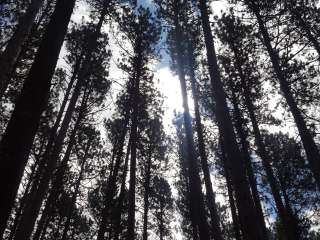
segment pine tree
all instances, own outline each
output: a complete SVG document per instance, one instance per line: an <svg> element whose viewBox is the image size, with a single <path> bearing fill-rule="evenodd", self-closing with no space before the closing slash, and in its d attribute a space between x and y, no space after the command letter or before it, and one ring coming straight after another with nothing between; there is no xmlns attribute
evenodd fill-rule
<svg viewBox="0 0 320 240"><path fill-rule="evenodd" d="M38 127L40 116L45 108L50 87L50 83L67 28L75 2L75 0L66 2L62 1L58 1L54 12L52 16L33 64L25 83L12 115L5 133L1 139L0 148L0 157L4 163L1 169L2 183L3 195L6 196L1 205L0 235L2 235L6 225L18 188L22 176L23 170L27 162L31 146Z"/></svg>

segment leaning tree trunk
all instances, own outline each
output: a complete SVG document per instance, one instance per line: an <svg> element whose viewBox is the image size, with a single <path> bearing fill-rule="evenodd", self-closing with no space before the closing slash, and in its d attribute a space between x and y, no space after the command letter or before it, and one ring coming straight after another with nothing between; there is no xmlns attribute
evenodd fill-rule
<svg viewBox="0 0 320 240"><path fill-rule="evenodd" d="M174 19L174 31L175 37L174 41L176 53L176 57L178 74L180 82L183 104L184 111L183 115L187 146L188 155L187 156L188 168L188 172L190 188L190 192L191 220L197 228L199 234L200 240L206 240L210 238L210 234L208 226L204 202L203 195L201 187L201 182L199 174L199 169L196 156L194 144L192 124L189 109L187 97L187 91L183 59L182 34L181 28L177 15ZM176 5L175 9L176 15L179 11Z"/></svg>
<svg viewBox="0 0 320 240"><path fill-rule="evenodd" d="M76 122L71 133L69 138L69 142L64 156L57 170L54 175L54 178L50 192L40 219L37 225L36 231L33 237L33 240L39 240L41 233L46 231L45 224L47 219L52 212L55 205L55 202L62 190L63 181L67 165L69 161L71 153L75 143L75 138L83 118L86 105L86 101L85 100L80 108L80 111Z"/></svg>
<svg viewBox="0 0 320 240"><path fill-rule="evenodd" d="M191 227L192 234L192 238L193 240L197 240L199 239L197 230L197 226L196 226L194 221L191 220L191 206L190 201L191 203L190 196L191 192L190 191L190 187L188 179L188 175L187 170L188 172L186 160L187 159L186 140L184 136L181 131L177 131L177 136L179 140L179 160L181 172L180 178L185 184L186 187L185 198L188 211L189 219Z"/></svg>
<svg viewBox="0 0 320 240"><path fill-rule="evenodd" d="M265 222L260 198L257 186L256 177L255 179L254 172L252 166L250 154L249 149L249 144L247 140L247 134L244 129L244 120L241 114L239 107L238 101L235 94L234 89L231 85L232 97L232 103L234 107L235 126L237 130L238 134L240 138L240 142L242 146L242 152L244 159L246 162L245 164L252 195L259 220L263 231L263 239L266 240L268 239L267 230Z"/></svg>
<svg viewBox="0 0 320 240"><path fill-rule="evenodd" d="M263 239L263 232L258 220L256 222L257 215L251 195L245 169L244 160L241 155L239 148L237 144L234 130L226 100L226 96L223 88L216 56L212 33L210 25L206 0L199 0L199 9L200 7L202 25L207 53L208 64L212 90L215 102L215 112L220 134L221 134L223 143L226 149L227 159L227 166L230 171L230 175L232 182L234 188L237 206L239 213L239 219L244 239L248 240Z"/></svg>
<svg viewBox="0 0 320 240"><path fill-rule="evenodd" d="M10 228L10 235L8 236L8 240L12 240L14 236L18 225L20 220L21 214L25 205L27 198L28 200L28 195L34 179L35 175L37 168L36 170L39 160L39 158L37 158L36 161L31 168L31 172L29 177L28 182L24 190L23 196L21 198L19 202L19 206L16 210L14 220L12 225ZM41 153L41 149L39 152ZM42 146L44 145L43 143Z"/></svg>
<svg viewBox="0 0 320 240"><path fill-rule="evenodd" d="M24 43L28 37L30 33L37 14L44 0L32 0L27 9L26 12L20 20L18 25L13 35L7 44L5 49L0 56L0 103L3 96L10 82L12 73L14 71L14 67L21 51Z"/></svg>
<svg viewBox="0 0 320 240"><path fill-rule="evenodd" d="M267 49L271 62L280 85L280 88L292 114L300 135L306 154L309 163L315 179L319 189L320 187L320 156L318 148L313 138L311 133L308 128L300 110L297 105L297 103L294 98L292 92L290 85L287 80L281 67L279 54L274 50L271 44L271 40L267 29L260 14L259 8L254 1L250 0L246 0L246 3L249 7L256 17L258 22L260 32L263 38L262 37L263 42Z"/></svg>
<svg viewBox="0 0 320 240"><path fill-rule="evenodd" d="M242 70L239 58L236 49L234 48L235 59L236 63L236 67L240 78L242 90L243 90L245 103L247 109L249 113L249 117L251 121L256 144L258 148L258 153L261 158L264 169L266 172L268 181L270 185L273 197L275 201L277 210L285 231L287 239L299 239L298 231L296 227L291 220L291 216L286 210L283 204L278 184L274 175L272 167L270 163L270 158L266 150L260 131L256 117L254 111L254 107L252 102L250 93L249 89L246 84L245 76Z"/></svg>
<svg viewBox="0 0 320 240"><path fill-rule="evenodd" d="M118 240L120 235L121 229L121 214L125 198L126 184L127 175L129 158L130 154L131 145L131 141L129 138L126 153L125 160L123 168L123 172L121 178L122 179L121 184L119 196L117 200L117 201L116 205L114 209L112 209L112 214L114 221L114 239L117 240Z"/></svg>
<svg viewBox="0 0 320 240"><path fill-rule="evenodd" d="M2 196L0 206L0 236L2 236L6 226L7 220L11 211L22 176L39 123L41 115L47 104L51 83L51 81L58 58L59 53L66 33L68 24L75 4L75 0L63 1L65 0L58 0L53 14L35 58L13 112L0 144L0 158L2 162L0 172L0 187L2 190Z"/></svg>
<svg viewBox="0 0 320 240"><path fill-rule="evenodd" d="M233 227L235 238L237 240L242 240L240 227L239 218L237 212L236 206L234 198L234 195L231 182L230 175L229 171L226 166L226 156L224 147L222 142L220 138L221 159L225 175L227 188L229 201L231 212L232 219L233 223Z"/></svg>
<svg viewBox="0 0 320 240"><path fill-rule="evenodd" d="M148 227L148 218L149 204L150 186L151 175L152 153L152 148L150 145L149 151L146 169L145 175L144 188L144 201L143 220L143 231L142 238L143 240L147 240L148 238L148 231L147 233Z"/></svg>
<svg viewBox="0 0 320 240"><path fill-rule="evenodd" d="M75 185L75 189L71 199L71 205L69 209L68 210L67 215L66 213L67 218L65 222L62 236L61 240L67 240L67 235L71 222L72 214L74 210L74 206L76 203L77 198L79 191L80 185L83 175L85 168L85 164L87 160L88 155L91 145L93 138L90 136L83 156L79 175Z"/></svg>
<svg viewBox="0 0 320 240"><path fill-rule="evenodd" d="M86 51L85 58L78 76L78 80L74 89L73 95L69 103L68 108L63 121L58 135L55 140L55 143L52 149L45 158L48 157L47 165L42 176L40 184L33 197L32 205L28 209L29 213L25 214L25 222L21 226L21 230L20 234L24 237L29 237L31 234L44 197L46 192L58 160L69 125L79 96L84 85L88 86L90 83L89 81L91 72L90 71L92 52L96 49L98 37L100 36L102 26L107 10L107 3L102 11L98 22L95 28L95 31L92 37L89 41L88 47Z"/></svg>
<svg viewBox="0 0 320 240"><path fill-rule="evenodd" d="M196 128L198 140L198 147L201 161L201 165L204 176L204 179L206 191L206 196L211 219L211 227L214 240L223 240L222 235L220 227L220 220L218 215L217 208L215 201L215 195L213 191L208 162L207 155L205 147L205 143L199 107L199 99L197 90L196 85L196 81L194 69L195 64L194 60L192 43L189 43L188 52L191 87L194 103L195 118L196 122Z"/></svg>
<svg viewBox="0 0 320 240"><path fill-rule="evenodd" d="M41 178L39 182L39 186L29 195L31 195L25 208L18 228L16 233L15 240L24 239L28 239L31 235L39 212L44 198L47 192L48 187L53 175L59 159L59 155L63 146L63 143L66 136L67 132L73 113L73 109L70 109L71 100L68 109L66 113L61 127L53 148L49 155L43 157L48 157L46 168L43 172ZM82 102L81 107L85 106L90 93L91 92L87 92L87 94L84 94Z"/></svg>
<svg viewBox="0 0 320 240"><path fill-rule="evenodd" d="M121 135L119 141L115 145L117 144L117 146L114 146L114 152L118 154L116 154L116 158L115 165L111 164L111 169L109 178L107 182L107 186L105 190L106 199L104 201L104 207L102 211L102 215L100 225L99 227L97 240L102 240L104 239L104 235L106 231L106 227L111 207L112 200L114 197L116 193L116 188L117 180L123 154L123 149L127 132L127 126L129 122L129 115L127 112L124 122Z"/></svg>

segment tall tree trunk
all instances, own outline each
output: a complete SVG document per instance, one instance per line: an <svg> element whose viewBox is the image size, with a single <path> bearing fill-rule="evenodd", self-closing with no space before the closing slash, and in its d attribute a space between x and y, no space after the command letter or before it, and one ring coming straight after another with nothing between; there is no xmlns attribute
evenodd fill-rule
<svg viewBox="0 0 320 240"><path fill-rule="evenodd" d="M264 240L268 240L267 230L264 218L260 197L258 192L256 179L254 175L254 172L252 167L250 154L249 149L249 144L247 140L247 134L244 129L244 120L241 114L239 107L238 101L233 88L232 86L232 103L234 107L235 126L237 130L238 134L240 138L240 142L242 146L242 151L243 157L246 162L246 164L245 162L249 182L251 189L252 195L257 213L261 226L263 230L263 238Z"/></svg>
<svg viewBox="0 0 320 240"><path fill-rule="evenodd" d="M10 229L10 236L9 234L8 240L12 240L15 234L16 230L17 227L20 220L21 214L25 205L27 198L28 200L28 195L31 187L32 185L33 180L39 160L39 158L38 157L36 161L34 164L31 168L31 173L29 177L28 182L25 188L24 193L22 197L19 202L19 206L16 210L16 211L13 224ZM41 150L40 151L41 153Z"/></svg>
<svg viewBox="0 0 320 240"><path fill-rule="evenodd" d="M92 140L93 140L91 136L88 141L82 161L79 175L75 185L75 189L71 199L71 205L68 210L67 215L66 213L67 218L65 222L65 223L61 240L67 240L67 234L71 223L72 213L73 213L79 191L80 185L83 175L85 168L85 164L87 160L89 150L91 146Z"/></svg>
<svg viewBox="0 0 320 240"><path fill-rule="evenodd" d="M230 176L229 169L227 169L226 164L226 155L224 147L220 137L220 144L222 163L225 175L227 187L229 201L233 223L233 227L235 238L237 240L242 240L241 236L241 232L238 214L237 215L237 210L234 198L234 195L231 181Z"/></svg>
<svg viewBox="0 0 320 240"><path fill-rule="evenodd" d="M147 162L145 174L144 189L144 201L143 220L143 235L142 239L145 240L149 239L148 238L148 231L147 233L148 227L148 220L149 202L150 187L151 173L151 168L152 160L151 162L152 156L152 148L150 145L149 150L148 158Z"/></svg>
<svg viewBox="0 0 320 240"><path fill-rule="evenodd" d="M179 156L181 172L182 176L182 181L185 182L186 186L186 202L190 218L190 222L192 234L192 239L194 240L198 240L199 238L197 228L194 221L191 220L191 203L190 196L191 194L190 189L190 185L188 179L187 152L186 148L187 148L186 140L182 133L182 131L177 131L177 135L179 140Z"/></svg>
<svg viewBox="0 0 320 240"><path fill-rule="evenodd" d="M220 227L220 221L219 216L217 212L217 207L215 201L215 195L212 188L212 185L208 163L207 155L205 147L205 143L199 107L199 100L198 93L196 85L196 79L194 70L195 62L193 54L193 50L192 43L189 43L188 50L189 67L190 75L191 87L194 103L194 107L196 124L196 128L198 139L198 147L201 161L201 165L204 176L204 179L206 191L206 196L211 219L211 227L214 240L223 240L222 235Z"/></svg>
<svg viewBox="0 0 320 240"><path fill-rule="evenodd" d="M117 240L119 239L119 237L121 230L121 214L125 197L126 186L126 182L128 167L129 158L130 154L131 144L131 140L129 139L126 152L125 161L123 168L123 171L121 179L122 179L121 184L120 191L119 195L118 200L115 207L112 211L112 215L114 219L114 239Z"/></svg>
<svg viewBox="0 0 320 240"><path fill-rule="evenodd" d="M138 121L140 97L140 82L142 67L142 57L138 47L137 57L135 65L136 68L135 71L136 72L133 80L132 97L131 96L132 102L132 109L130 137L131 145L130 174L129 187L128 200L128 214L127 233L126 240L135 240L135 198L136 176L136 156L137 152L138 130Z"/></svg>
<svg viewBox="0 0 320 240"><path fill-rule="evenodd" d="M164 219L163 221L164 209L163 211L164 207L163 201L161 198L160 203L160 217L159 222L160 220L159 231L159 240L164 240Z"/></svg>
<svg viewBox="0 0 320 240"><path fill-rule="evenodd" d="M43 154L42 158L39 164L38 170L35 177L36 181L34 181L32 189L36 189L39 184L39 182L43 173L46 168L47 162L49 158L47 157L49 156L55 142L57 135L58 130L69 98L72 88L73 85L76 79L80 66L81 60L83 56L82 53L81 55L75 64L74 68L73 73L69 82L60 108L58 113L54 124L51 128L49 132L49 135L45 150ZM72 98L73 98L77 97L73 93ZM67 112L71 110L72 109L68 108Z"/></svg>
<svg viewBox="0 0 320 240"><path fill-rule="evenodd" d="M4 94L11 79L11 75L14 70L15 65L24 43L28 37L30 33L37 14L44 0L32 0L27 9L26 12L19 21L19 23L13 35L7 44L5 49L0 56L0 102Z"/></svg>
<svg viewBox="0 0 320 240"><path fill-rule="evenodd" d="M52 149L52 151L48 152L48 156L44 156L45 158L48 157L47 165L42 176L43 176L36 192L35 192L33 203L27 211L31 211L27 214L25 214L26 218L25 217L26 222L22 225L21 236L30 236L35 223L36 217L40 210L42 201L44 197L53 173L54 168L55 169L67 132L78 98L84 85L89 86L90 84L88 79L90 78L90 73L91 59L92 53L96 48L97 44L97 40L100 35L101 30L102 26L107 10L108 3L106 4L100 15L99 21L96 26L93 36L90 38L84 61L81 68L79 72L78 79L77 83L74 89L73 95L69 103L68 108L63 121L58 135L55 140L55 143Z"/></svg>
<svg viewBox="0 0 320 240"><path fill-rule="evenodd" d="M189 109L187 95L187 91L185 75L183 57L183 51L182 42L183 36L181 27L179 21L178 16L179 10L177 5L175 3L175 8L174 10L176 14L174 18L174 41L176 53L176 57L178 74L180 82L183 105L184 110L183 114L186 139L188 155L187 154L188 167L188 171L190 190L191 222L196 226L201 240L205 240L210 238L210 234L208 225L207 220L200 178L199 173L199 168L195 151L193 133L192 124Z"/></svg>
<svg viewBox="0 0 320 240"><path fill-rule="evenodd" d="M320 156L319 151L311 133L308 128L300 110L297 105L292 93L291 88L285 76L281 67L279 54L274 50L271 44L271 40L267 29L260 14L259 6L254 1L250 0L246 0L246 3L249 7L256 17L258 22L260 32L263 38L263 42L267 49L271 62L280 85L280 88L292 114L300 135L306 154L309 163L315 179L319 189L320 187Z"/></svg>
<svg viewBox="0 0 320 240"><path fill-rule="evenodd" d="M256 144L258 148L258 153L261 158L264 169L266 172L268 181L270 185L271 189L276 205L279 216L284 228L286 233L287 239L299 239L299 235L297 235L296 226L290 221L291 217L286 210L283 204L280 193L279 187L274 174L272 167L270 163L270 158L267 152L262 138L258 124L254 111L254 107L252 102L250 93L249 89L246 85L245 75L244 74L241 67L240 62L236 48L233 49L235 56L236 66L241 82L241 86L243 90L245 102L246 107L249 113L249 117L251 121Z"/></svg>
<svg viewBox="0 0 320 240"><path fill-rule="evenodd" d="M63 1L65 0L58 0L53 14L35 58L13 112L5 132L1 140L0 147L0 158L2 162L0 172L0 187L2 190L2 196L0 206L0 236L2 236L15 199L25 166L27 162L32 145L39 123L40 117L47 104L50 89L51 81L58 58L59 53L66 33L68 24L75 4L75 0Z"/></svg>
<svg viewBox="0 0 320 240"><path fill-rule="evenodd" d="M112 164L109 178L107 182L107 186L105 192L106 198L104 201L104 207L102 211L102 217L99 228L97 240L103 240L106 230L107 222L110 214L111 204L114 197L116 193L116 188L117 180L120 168L122 158L123 154L123 149L127 133L127 129L129 121L129 113L126 113L121 135L119 141L120 142L115 143L119 146L114 146L114 152L117 153L116 156L116 160L114 165Z"/></svg>
<svg viewBox="0 0 320 240"><path fill-rule="evenodd" d="M226 96L223 87L220 76L219 67L217 61L213 39L209 18L206 0L199 0L199 9L200 7L202 25L207 53L208 64L212 90L215 102L215 112L220 134L222 137L223 144L225 145L227 157L227 166L230 171L230 175L232 182L234 188L237 206L239 213L239 218L240 224L243 234L245 240L263 239L263 231L258 221L256 221L257 215L251 195L248 182L246 176L245 165L236 141L236 137L234 131L226 100Z"/></svg>
<svg viewBox="0 0 320 240"><path fill-rule="evenodd" d="M63 181L66 169L67 164L68 164L73 147L74 147L76 134L80 126L82 120L84 116L84 112L86 105L86 101L84 101L80 109L80 111L76 122L71 133L69 138L69 142L64 156L55 174L51 189L39 222L38 222L36 231L33 237L33 240L39 240L41 233L46 231L46 229L44 228L46 220L52 212L55 205L55 202L61 192L63 184Z"/></svg>
<svg viewBox="0 0 320 240"><path fill-rule="evenodd" d="M55 169L58 163L59 157L63 144L73 113L74 108L70 109L71 100L68 109L65 115L58 135L56 139L55 144L50 155L43 157L48 157L46 168L43 172L39 185L31 195L25 209L18 228L16 233L15 240L23 239L27 239L31 236L35 223L37 217L46 194ZM82 109L86 104L87 100L89 96L89 92L85 93L82 100L81 107Z"/></svg>

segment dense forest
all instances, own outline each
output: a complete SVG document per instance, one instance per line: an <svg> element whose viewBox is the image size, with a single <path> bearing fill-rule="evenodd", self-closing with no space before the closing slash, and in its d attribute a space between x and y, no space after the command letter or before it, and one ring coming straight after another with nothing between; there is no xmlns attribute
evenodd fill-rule
<svg viewBox="0 0 320 240"><path fill-rule="evenodd" d="M4 240L120 240L148 239L171 240L320 240L320 2L313 0L64 0L0 0L0 237Z"/></svg>

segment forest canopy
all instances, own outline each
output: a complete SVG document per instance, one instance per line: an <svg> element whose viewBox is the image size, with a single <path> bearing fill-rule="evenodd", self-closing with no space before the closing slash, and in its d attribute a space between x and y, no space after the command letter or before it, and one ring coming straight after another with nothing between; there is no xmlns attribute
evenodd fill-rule
<svg viewBox="0 0 320 240"><path fill-rule="evenodd" d="M40 0L0 0L0 238L6 240L86 240L152 239L167 240L320 240L320 25L320 2L315 0Z"/></svg>

